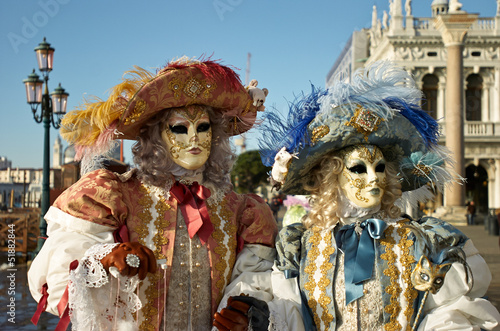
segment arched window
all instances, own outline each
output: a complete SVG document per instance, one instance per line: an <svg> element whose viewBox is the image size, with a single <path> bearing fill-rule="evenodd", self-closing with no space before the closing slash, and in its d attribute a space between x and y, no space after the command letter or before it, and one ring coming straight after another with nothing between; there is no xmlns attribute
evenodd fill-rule
<svg viewBox="0 0 500 331"><path fill-rule="evenodd" d="M428 112L429 115L436 119L437 115L437 102L438 84L439 80L434 74L428 74L423 77L422 82L423 82L422 89L426 100L422 100L422 109Z"/></svg>
<svg viewBox="0 0 500 331"><path fill-rule="evenodd" d="M467 78L466 99L466 108L465 119L468 121L481 121L481 99L482 85L483 81L480 75L476 74L472 74Z"/></svg>

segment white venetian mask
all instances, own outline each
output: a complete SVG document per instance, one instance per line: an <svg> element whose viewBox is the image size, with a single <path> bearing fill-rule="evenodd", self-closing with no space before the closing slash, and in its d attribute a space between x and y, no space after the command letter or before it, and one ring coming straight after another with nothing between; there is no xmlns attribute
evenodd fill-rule
<svg viewBox="0 0 500 331"><path fill-rule="evenodd" d="M372 208L380 205L385 191L386 183L386 175L385 171L386 163L385 159L381 151L377 146L369 145L358 145L346 149L343 157L344 167L342 171L339 175L339 184L345 196L355 205L362 208Z"/></svg>
<svg viewBox="0 0 500 331"><path fill-rule="evenodd" d="M167 121L167 128L162 132L162 137L166 144L174 162L184 168L190 170L194 170L198 169L206 163L210 154L212 138L212 132L208 112L196 106L191 106L184 109L173 110Z"/></svg>

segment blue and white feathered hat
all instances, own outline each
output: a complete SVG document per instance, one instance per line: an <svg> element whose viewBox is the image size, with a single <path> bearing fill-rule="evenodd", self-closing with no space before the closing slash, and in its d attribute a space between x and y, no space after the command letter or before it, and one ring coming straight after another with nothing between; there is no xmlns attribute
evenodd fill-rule
<svg viewBox="0 0 500 331"><path fill-rule="evenodd" d="M291 104L287 120L269 112L261 128L260 151L264 165L273 167L272 174L273 181L280 183L283 192L289 194L305 194L303 187L304 183L308 182L311 169L327 154L351 145L364 144L376 145L381 149L386 159L398 163L404 192L413 192L429 182L439 189L455 178L444 164L452 162L449 152L443 147L438 145L439 133L438 123L419 107L422 94L409 74L389 61L380 61L356 72L350 84L338 82L326 90L318 89L313 86L311 94L304 96ZM426 187L410 199L424 201L431 197L432 193Z"/></svg>

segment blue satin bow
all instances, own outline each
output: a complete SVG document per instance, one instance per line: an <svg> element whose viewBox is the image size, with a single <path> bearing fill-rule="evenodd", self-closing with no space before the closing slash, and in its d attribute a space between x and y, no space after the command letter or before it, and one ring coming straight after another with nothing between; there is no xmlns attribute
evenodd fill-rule
<svg viewBox="0 0 500 331"><path fill-rule="evenodd" d="M363 296L363 286L362 282L372 277L373 268L375 257L375 244L373 239L380 239L387 225L383 220L377 219L367 219L359 225L363 229L359 240L355 230L356 223L343 226L339 231L336 236L337 247L344 252L344 267L345 281L346 305L353 301L358 299Z"/></svg>

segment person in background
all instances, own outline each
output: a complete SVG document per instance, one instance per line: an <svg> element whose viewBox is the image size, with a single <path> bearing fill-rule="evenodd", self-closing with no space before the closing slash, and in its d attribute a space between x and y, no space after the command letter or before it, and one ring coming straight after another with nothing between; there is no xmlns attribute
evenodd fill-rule
<svg viewBox="0 0 500 331"><path fill-rule="evenodd" d="M467 209L466 207L467 213L467 217L468 225L474 225L475 223L475 218L476 208L473 200L471 200L467 205Z"/></svg>
<svg viewBox="0 0 500 331"><path fill-rule="evenodd" d="M278 214L281 207L281 205L279 201L277 196L273 196L271 200L270 207L272 211L274 217L277 222L278 220Z"/></svg>

